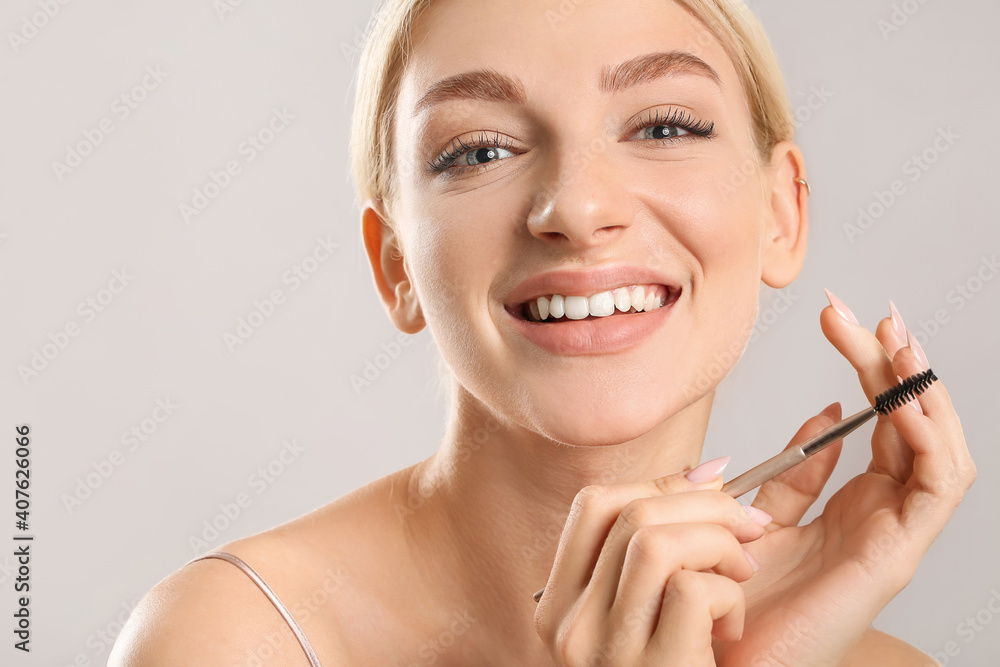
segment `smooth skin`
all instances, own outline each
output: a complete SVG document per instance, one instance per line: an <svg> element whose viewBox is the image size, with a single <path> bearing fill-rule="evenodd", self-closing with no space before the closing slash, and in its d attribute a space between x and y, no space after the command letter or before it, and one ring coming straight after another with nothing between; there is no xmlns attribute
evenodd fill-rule
<svg viewBox="0 0 1000 667"><path fill-rule="evenodd" d="M840 452L838 444L762 486L753 504L774 519L764 527L721 490L723 479L693 485L684 475L700 461L715 389L748 344L758 309L759 283L782 289L797 277L805 260L808 226L807 194L793 179L807 177L801 152L791 141L775 145L766 167L743 174L755 162L744 92L725 51L703 26L672 2L629 0L573 2L574 11L556 24L535 1L436 0L415 25L410 64L402 78L393 140L399 196L388 211L380 201L367 202L362 213L364 239L378 292L395 326L409 334L428 327L456 379L446 434L435 454L284 526L221 547L251 562L290 607L311 610L300 621L324 664L390 664L575 666L603 655L606 665L933 665L931 658L869 625L907 581L975 478L975 469L943 381L935 382L919 399L923 415L907 405L875 424L871 467L839 490L809 526L796 525L824 488ZM278 635L267 665L306 665L285 624L247 578L226 562L200 560L155 586L130 620L109 665L247 665L247 649ZM504 298L525 278L557 268L587 270L616 262L663 270L684 289L663 327L630 349L604 355L569 357L543 352L511 328ZM922 368L886 318L873 334L826 307L819 316L824 335L855 369L868 399ZM709 63L720 79L677 71L610 94L596 86L603 69L649 53L686 51ZM485 67L519 81L523 102L452 99L417 112L417 102L435 81ZM505 141L496 158L460 173L425 168L456 138L470 143L484 131ZM673 109L715 124L715 137L650 138L633 124L648 112ZM806 422L791 441L800 443L841 417L839 403ZM308 608L323 572L344 572L335 594ZM536 605L530 595L544 584L546 593Z"/></svg>

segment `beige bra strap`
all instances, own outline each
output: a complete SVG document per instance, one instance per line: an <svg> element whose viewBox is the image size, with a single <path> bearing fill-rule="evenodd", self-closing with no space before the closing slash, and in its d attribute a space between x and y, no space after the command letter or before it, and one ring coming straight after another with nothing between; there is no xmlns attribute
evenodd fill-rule
<svg viewBox="0 0 1000 667"><path fill-rule="evenodd" d="M311 667L322 667L320 662L304 633L289 611L269 586L251 566L240 558L227 552L210 552L193 559L188 563L207 558L216 558L228 561L239 568L261 589L284 619L299 642L310 662Z"/></svg>

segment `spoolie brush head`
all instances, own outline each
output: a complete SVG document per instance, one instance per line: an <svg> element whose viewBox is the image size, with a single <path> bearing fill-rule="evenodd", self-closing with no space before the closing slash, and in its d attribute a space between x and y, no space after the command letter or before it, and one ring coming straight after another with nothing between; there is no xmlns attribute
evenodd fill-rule
<svg viewBox="0 0 1000 667"><path fill-rule="evenodd" d="M874 407L875 411L886 416L899 407L907 403L925 391L933 381L938 379L929 367L925 372L910 376L894 387L877 396Z"/></svg>

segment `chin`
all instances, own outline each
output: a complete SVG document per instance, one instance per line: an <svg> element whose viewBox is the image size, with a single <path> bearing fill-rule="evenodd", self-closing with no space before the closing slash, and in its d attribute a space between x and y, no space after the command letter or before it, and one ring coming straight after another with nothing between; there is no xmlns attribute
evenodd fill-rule
<svg viewBox="0 0 1000 667"><path fill-rule="evenodd" d="M591 386L589 391L567 391L543 397L538 397L528 421L541 434L557 442L568 445L593 447L610 446L629 442L649 433L677 411L671 409L670 401L634 401L627 397L610 402L606 394L595 392Z"/></svg>

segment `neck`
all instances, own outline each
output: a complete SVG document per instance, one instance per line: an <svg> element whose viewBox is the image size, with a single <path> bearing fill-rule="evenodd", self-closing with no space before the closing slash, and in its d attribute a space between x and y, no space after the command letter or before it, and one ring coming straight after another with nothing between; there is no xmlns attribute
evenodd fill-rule
<svg viewBox="0 0 1000 667"><path fill-rule="evenodd" d="M441 593L451 598L446 605L470 604L489 611L489 618L506 617L507 628L520 627L533 636L534 603L530 594L546 584L564 525L575 495L585 486L621 484L647 481L694 467L699 461L715 392L711 392L635 440L607 446L567 446L526 430L497 422L476 399L457 387L447 430L440 450L411 470L410 497L419 496L419 510L412 512L405 523L411 547L439 566L450 585Z"/></svg>

